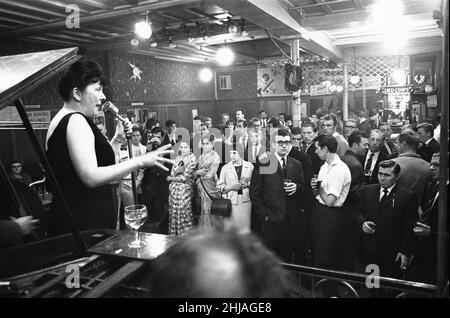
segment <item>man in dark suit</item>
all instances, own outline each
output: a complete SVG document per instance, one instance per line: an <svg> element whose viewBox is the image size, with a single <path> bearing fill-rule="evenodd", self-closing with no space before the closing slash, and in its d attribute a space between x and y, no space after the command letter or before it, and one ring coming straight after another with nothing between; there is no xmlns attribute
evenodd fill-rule
<svg viewBox="0 0 450 318"><path fill-rule="evenodd" d="M371 130L371 126L368 120L367 121L367 116L365 112L366 111L360 111L358 115L358 130L360 130L363 134L363 135L367 136L369 135Z"/></svg>
<svg viewBox="0 0 450 318"><path fill-rule="evenodd" d="M251 181L250 188L250 197L258 219L262 222L262 231L261 236L267 247L273 250L286 262L292 262L295 251L300 249L296 244L306 244L302 242L295 241L295 233L298 229L301 218L300 208L303 196L305 192L305 179L301 163L288 155L291 148L291 137L290 132L286 129L279 129L272 135L271 140L273 152L260 156L256 162Z"/></svg>
<svg viewBox="0 0 450 318"><path fill-rule="evenodd" d="M263 142L263 133L261 130L252 128L248 130L248 136L249 142L247 143L247 147L244 152L244 157L243 155L244 160L252 163L252 164L256 163L258 157L264 153L265 153L266 149Z"/></svg>
<svg viewBox="0 0 450 318"><path fill-rule="evenodd" d="M351 181L349 193L343 206L342 227L343 229L340 234L338 249L339 249L339 255L338 266L340 270L351 271L355 271L355 263L359 242L360 233L355 223L358 203L359 203L361 191L365 184L365 177L361 160L368 148L368 138L364 137L360 131L356 130L351 133L348 137L349 148L341 159L347 165L350 170L351 176Z"/></svg>
<svg viewBox="0 0 450 318"><path fill-rule="evenodd" d="M434 153L438 153L440 150L440 143L433 138L434 134L434 128L432 124L428 123L422 123L417 126L417 131L420 142L421 142L417 151L417 152L425 161L430 162L432 157Z"/></svg>
<svg viewBox="0 0 450 318"><path fill-rule="evenodd" d="M171 143L173 147L177 142L177 136L175 136L175 133L177 126L176 122L172 120L167 120L165 124L167 129L166 133L164 134L164 138L162 142L162 145L165 145Z"/></svg>
<svg viewBox="0 0 450 318"><path fill-rule="evenodd" d="M371 130L369 141L369 148L363 160L364 172L366 179L366 184L378 184L378 168L380 162L386 159L386 154L381 151L381 146L383 143L384 134L378 129Z"/></svg>
<svg viewBox="0 0 450 318"><path fill-rule="evenodd" d="M396 146L391 140L392 130L390 124L386 123L381 123L379 126L379 130L383 133L384 137L384 140L380 151L386 154L387 157L393 154L398 151L397 147Z"/></svg>
<svg viewBox="0 0 450 318"><path fill-rule="evenodd" d="M317 136L316 127L313 122L306 121L302 123L301 128L302 133L303 141L301 145L302 152L306 153L310 158L312 166L313 174L318 174L321 167L325 161L320 159L316 153L315 150L314 140Z"/></svg>
<svg viewBox="0 0 450 318"><path fill-rule="evenodd" d="M402 279L402 270L406 270L413 248L414 236L412 224L418 219L418 212L417 199L414 193L403 187L396 184L400 173L400 166L395 162L391 160L387 160L380 163L380 167L378 173L379 185L371 185L365 186L361 193L358 218L358 223L361 227L363 234L363 253L365 264L378 264L381 276Z"/></svg>
<svg viewBox="0 0 450 318"><path fill-rule="evenodd" d="M437 252L438 238L437 240L438 225L439 193L440 153L435 153L432 157L430 165L430 169L433 174L433 178L427 186L423 202L421 206L422 210L421 220L415 223L414 232L416 241L413 261L411 265L411 269L408 274L408 280L417 281L432 284L436 284ZM448 237L449 218L447 217L446 231L445 235ZM448 253L446 259L446 267L448 270ZM448 182L447 184L447 194L448 192Z"/></svg>

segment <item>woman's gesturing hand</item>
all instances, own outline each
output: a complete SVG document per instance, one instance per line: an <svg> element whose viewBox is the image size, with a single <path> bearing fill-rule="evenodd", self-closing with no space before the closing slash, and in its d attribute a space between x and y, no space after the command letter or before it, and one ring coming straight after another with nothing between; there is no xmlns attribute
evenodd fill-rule
<svg viewBox="0 0 450 318"><path fill-rule="evenodd" d="M168 150L172 147L171 143L166 145L161 147L153 151L147 153L143 156L137 157L135 157L141 160L142 160L142 165L145 167L156 166L162 169L162 170L169 171L169 169L163 165L165 163L174 164L174 161L170 159L162 157L165 155L174 153L174 151L172 150Z"/></svg>

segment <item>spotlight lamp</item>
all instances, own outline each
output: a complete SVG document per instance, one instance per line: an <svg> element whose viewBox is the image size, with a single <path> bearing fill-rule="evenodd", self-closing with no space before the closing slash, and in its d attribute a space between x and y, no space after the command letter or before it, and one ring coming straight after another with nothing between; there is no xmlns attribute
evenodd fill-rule
<svg viewBox="0 0 450 318"><path fill-rule="evenodd" d="M219 65L224 66L228 66L232 64L234 60L234 52L229 48L225 46L224 46L217 51L216 56L216 60Z"/></svg>
<svg viewBox="0 0 450 318"><path fill-rule="evenodd" d="M149 12L147 12L146 15L145 21L141 21L136 23L135 25L135 29L134 31L136 35L144 39L150 39L152 32L151 22L149 20Z"/></svg>

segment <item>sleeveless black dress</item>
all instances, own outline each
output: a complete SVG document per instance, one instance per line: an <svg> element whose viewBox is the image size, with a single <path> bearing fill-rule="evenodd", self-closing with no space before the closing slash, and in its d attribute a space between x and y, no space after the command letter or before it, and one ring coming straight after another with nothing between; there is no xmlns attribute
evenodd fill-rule
<svg viewBox="0 0 450 318"><path fill-rule="evenodd" d="M74 168L71 160L69 154L66 136L68 123L71 115L75 113L70 113L63 117L49 139L47 154L49 161L70 208L79 230L83 230L109 228L114 228L116 223L116 218L114 198L112 185L101 186L90 190L79 178ZM61 200L57 195L54 195L48 219L48 235L53 236L70 232L71 228L68 219L63 211ZM97 158L98 166L107 166L115 164L115 157L114 152L106 138L100 132L92 120L80 113L77 113L83 115L90 127L95 137L95 151Z"/></svg>

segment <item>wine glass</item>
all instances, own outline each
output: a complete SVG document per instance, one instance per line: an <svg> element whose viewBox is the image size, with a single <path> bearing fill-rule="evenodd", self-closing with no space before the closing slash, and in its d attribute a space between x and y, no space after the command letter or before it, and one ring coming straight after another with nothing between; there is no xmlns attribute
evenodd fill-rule
<svg viewBox="0 0 450 318"><path fill-rule="evenodd" d="M147 218L147 209L145 205L131 205L125 207L124 219L127 226L135 231L135 240L129 243L128 246L132 248L139 248L145 246L146 244L145 242L140 240L139 235L139 229L145 222Z"/></svg>

